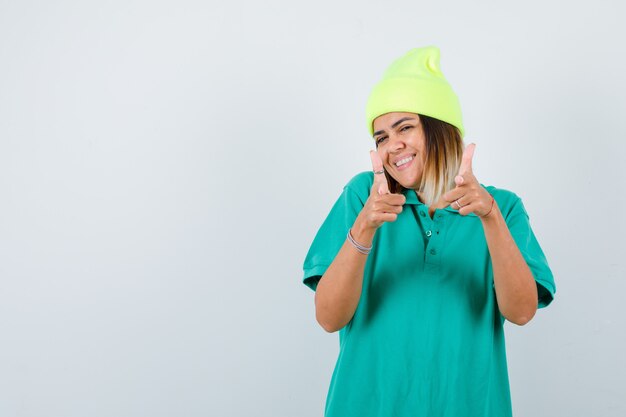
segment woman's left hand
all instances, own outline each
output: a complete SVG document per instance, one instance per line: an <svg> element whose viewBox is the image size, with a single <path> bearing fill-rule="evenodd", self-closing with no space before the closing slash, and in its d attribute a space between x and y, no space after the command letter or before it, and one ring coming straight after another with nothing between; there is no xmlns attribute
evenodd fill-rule
<svg viewBox="0 0 626 417"><path fill-rule="evenodd" d="M458 209L459 213L464 216L470 213L473 213L480 217L484 217L491 213L494 203L493 198L485 188L481 185L473 174L472 169L472 159L476 145L473 143L467 146L463 153L462 160L458 175L455 178L456 187L442 196L445 201L454 209Z"/></svg>

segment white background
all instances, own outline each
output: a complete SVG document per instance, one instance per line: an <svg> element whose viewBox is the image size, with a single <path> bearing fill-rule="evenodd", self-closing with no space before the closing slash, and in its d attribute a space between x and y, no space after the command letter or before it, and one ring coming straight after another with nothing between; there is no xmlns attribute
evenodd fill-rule
<svg viewBox="0 0 626 417"><path fill-rule="evenodd" d="M326 334L314 319L313 292L302 284L302 263L315 233L346 182L356 173L370 169L364 108L369 91L392 60L414 47L436 45L441 49L441 68L460 98L468 142L477 144L473 167L480 182L512 190L521 196L557 281L556 300L523 328L506 323L507 351L515 416L625 416L625 256L624 187L626 88L623 47L625 6L620 1L430 2L228 2L138 1L0 1L0 417L200 416L321 416L338 349L338 334Z"/></svg>

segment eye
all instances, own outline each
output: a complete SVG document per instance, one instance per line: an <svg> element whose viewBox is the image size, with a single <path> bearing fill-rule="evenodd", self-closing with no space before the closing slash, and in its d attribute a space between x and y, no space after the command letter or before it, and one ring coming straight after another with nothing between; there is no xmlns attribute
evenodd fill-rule
<svg viewBox="0 0 626 417"><path fill-rule="evenodd" d="M408 125L404 126L399 130L402 132L403 132L413 127L414 126Z"/></svg>
<svg viewBox="0 0 626 417"><path fill-rule="evenodd" d="M387 138L385 137L379 137L375 142L377 146L383 141Z"/></svg>

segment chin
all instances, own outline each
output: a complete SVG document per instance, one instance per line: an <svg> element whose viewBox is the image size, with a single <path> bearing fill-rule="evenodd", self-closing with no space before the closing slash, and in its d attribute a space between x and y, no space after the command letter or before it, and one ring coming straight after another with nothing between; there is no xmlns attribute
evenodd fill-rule
<svg viewBox="0 0 626 417"><path fill-rule="evenodd" d="M419 175L415 176L416 175L405 175L401 172L394 172L395 175L392 175L389 169L386 167L388 173L390 177L394 179L400 186L406 189L418 189L420 184L420 180Z"/></svg>
<svg viewBox="0 0 626 417"><path fill-rule="evenodd" d="M400 185L406 189L418 190L417 189L419 188L419 184L405 184L399 183Z"/></svg>
<svg viewBox="0 0 626 417"><path fill-rule="evenodd" d="M405 179L401 181L397 181L399 180L394 178L399 185L407 189L415 189L419 188L419 180L412 181L408 181Z"/></svg>

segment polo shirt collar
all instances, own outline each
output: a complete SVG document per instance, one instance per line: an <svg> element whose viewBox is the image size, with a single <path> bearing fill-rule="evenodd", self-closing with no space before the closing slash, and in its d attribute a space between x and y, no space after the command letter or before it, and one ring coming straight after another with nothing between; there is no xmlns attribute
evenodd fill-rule
<svg viewBox="0 0 626 417"><path fill-rule="evenodd" d="M403 193L406 198L405 204L409 204L418 206L426 204L420 201L415 190L411 189L403 189ZM456 209L454 209L450 206L449 206L442 209L442 210L459 215L459 211ZM470 213L466 216L478 217L475 213Z"/></svg>

